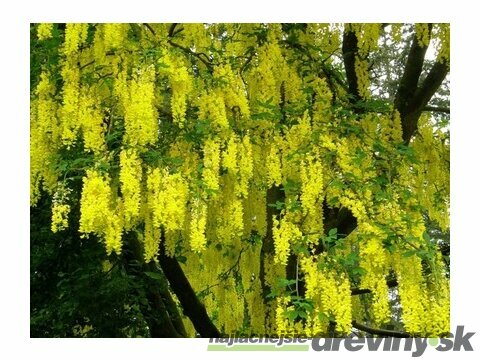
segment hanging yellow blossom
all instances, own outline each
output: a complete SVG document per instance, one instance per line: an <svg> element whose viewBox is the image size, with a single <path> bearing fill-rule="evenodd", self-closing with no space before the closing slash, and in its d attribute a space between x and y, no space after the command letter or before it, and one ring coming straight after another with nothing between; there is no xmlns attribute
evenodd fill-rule
<svg viewBox="0 0 480 360"><path fill-rule="evenodd" d="M80 46L86 41L88 33L88 24L84 23L77 23L79 24L71 23L66 24L65 34L64 53L67 57L78 51Z"/></svg>
<svg viewBox="0 0 480 360"><path fill-rule="evenodd" d="M145 225L143 237L144 255L145 262L149 262L156 259L159 250L160 238L160 228L153 226L152 216L149 212L145 217Z"/></svg>
<svg viewBox="0 0 480 360"><path fill-rule="evenodd" d="M38 25L37 30L37 36L39 40L46 40L51 38L52 36L53 28L53 24L51 23L42 23Z"/></svg>
<svg viewBox="0 0 480 360"><path fill-rule="evenodd" d="M129 230L137 220L140 213L141 187L142 171L141 162L136 151L132 148L127 150L122 150L120 154L120 173L119 177L121 185L121 190L124 203L125 223L126 229Z"/></svg>
<svg viewBox="0 0 480 360"><path fill-rule="evenodd" d="M203 156L204 154L203 163L204 167L202 172L203 180L207 188L214 191L219 189L219 183L218 179L220 167L220 147L219 143L212 139L205 140L203 151Z"/></svg>
<svg viewBox="0 0 480 360"><path fill-rule="evenodd" d="M149 205L153 215L153 223L156 228L164 226L166 230L172 231L182 229L184 225L188 192L188 186L184 179L180 173L171 174L166 170L161 171L157 167L148 174L147 183L147 188L149 192L148 199Z"/></svg>
<svg viewBox="0 0 480 360"><path fill-rule="evenodd" d="M103 34L105 50L108 51L112 49L116 49L121 48L124 40L125 39L130 25L129 24L113 23L105 24L104 23Z"/></svg>
<svg viewBox="0 0 480 360"><path fill-rule="evenodd" d="M239 153L239 159L238 163L239 167L239 181L237 185L236 192L238 196L242 197L246 197L248 194L248 190L249 182L253 174L253 166L252 147L249 136L247 135L242 138L241 150Z"/></svg>
<svg viewBox="0 0 480 360"><path fill-rule="evenodd" d="M238 146L237 141L235 136L231 136L224 151L222 153L222 167L226 170L233 175L236 175L238 170L237 157L237 151Z"/></svg>
<svg viewBox="0 0 480 360"><path fill-rule="evenodd" d="M67 204L60 204L54 203L53 207L52 208L52 220L51 229L53 233L66 229L68 226L68 215L70 212L70 206Z"/></svg>
<svg viewBox="0 0 480 360"><path fill-rule="evenodd" d="M122 234L123 224L121 220L121 207L113 205L112 194L109 177L101 174L98 171L89 169L83 179L83 185L82 194L80 202L80 225L79 230L86 234L93 233L104 239L107 253L109 254L113 251L120 255L122 243Z"/></svg>
<svg viewBox="0 0 480 360"><path fill-rule="evenodd" d="M86 151L91 151L98 154L105 150L105 142L104 133L105 131L103 123L104 117L98 105L98 100L92 88L88 87L83 87L80 92L79 106L78 111L78 121L81 126L84 140L84 147Z"/></svg>
<svg viewBox="0 0 480 360"><path fill-rule="evenodd" d="M205 250L206 246L206 241L205 232L206 226L207 208L202 200L196 199L193 204L192 209L190 229L190 244L193 251L198 252Z"/></svg>
<svg viewBox="0 0 480 360"><path fill-rule="evenodd" d="M303 236L300 230L296 225L292 223L287 220L283 219L279 221L275 218L273 220L273 237L275 249L275 262L280 264L286 265L291 251L291 246Z"/></svg>
<svg viewBox="0 0 480 360"><path fill-rule="evenodd" d="M155 91L155 70L153 65L140 67L129 82L127 98L124 100L125 112L125 142L130 145L135 145L144 146L148 144L153 144L156 140L158 136L158 126L157 111L154 105Z"/></svg>

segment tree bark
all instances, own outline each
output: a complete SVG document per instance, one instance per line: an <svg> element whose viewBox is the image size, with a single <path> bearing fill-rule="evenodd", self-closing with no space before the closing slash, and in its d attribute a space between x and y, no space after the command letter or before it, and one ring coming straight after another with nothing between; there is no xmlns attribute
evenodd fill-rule
<svg viewBox="0 0 480 360"><path fill-rule="evenodd" d="M203 304L198 299L194 291L184 273L183 270L175 257L170 257L165 254L164 241L164 236L162 232L160 248L159 261L161 267L170 285L180 302L182 306L184 314L189 317L200 336L209 338L222 336L211 320Z"/></svg>
<svg viewBox="0 0 480 360"><path fill-rule="evenodd" d="M400 115L402 127L404 144L407 146L418 127L418 119L430 100L442 83L449 71L449 64L445 62L436 62L432 67L423 82L418 86L421 75L428 44L422 47L419 43L415 34L412 37L412 41L404 71L398 87L394 102L394 106ZM428 30L431 30L431 23Z"/></svg>

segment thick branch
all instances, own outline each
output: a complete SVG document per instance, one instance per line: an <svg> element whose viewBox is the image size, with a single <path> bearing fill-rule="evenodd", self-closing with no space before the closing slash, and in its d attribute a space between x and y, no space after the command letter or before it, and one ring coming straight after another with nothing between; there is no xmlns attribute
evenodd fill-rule
<svg viewBox="0 0 480 360"><path fill-rule="evenodd" d="M174 36L174 32L176 27L178 24L179 23L172 23L169 29L168 36L170 38Z"/></svg>
<svg viewBox="0 0 480 360"><path fill-rule="evenodd" d="M164 273L168 280L171 287L181 303L184 313L189 317L201 337L221 337L221 334L212 322L203 304L198 299L194 291L175 257L170 257L165 254L164 241L164 235L162 234L159 259L160 265Z"/></svg>
<svg viewBox="0 0 480 360"><path fill-rule="evenodd" d="M445 78L449 70L449 65L446 63L435 63L421 85L418 85L424 63L425 55L427 51L428 44L422 47L419 43L415 34L412 37L412 42L403 74L398 87L394 103L395 108L399 111L401 119L404 143L408 144L411 138L417 129L418 120L422 112ZM429 32L431 29L431 25L429 25Z"/></svg>
<svg viewBox="0 0 480 360"><path fill-rule="evenodd" d="M163 273L159 271L159 269L155 263L151 262L151 263L145 265L146 270L157 273L162 276L162 285L158 286L157 280L155 284L149 286L149 290L153 295L154 302L150 302L157 305L157 309L160 306L165 309L168 314L166 321L172 325L177 333L177 337L187 337L187 333L186 331L177 305L173 299L168 289L168 283ZM153 337L153 332L158 331L153 329L152 334Z"/></svg>
<svg viewBox="0 0 480 360"><path fill-rule="evenodd" d="M352 98L352 103L356 103L360 100L360 96L358 86L358 81L355 69L355 61L356 55L358 51L358 40L356 36L355 32L345 29L343 36L342 51L344 64L348 85L349 93Z"/></svg>
<svg viewBox="0 0 480 360"><path fill-rule="evenodd" d="M398 87L394 103L399 112L402 114L410 101L413 97L417 88L419 79L422 71L425 56L428 46L421 47L418 42L416 34L413 34L412 38L412 42L403 74Z"/></svg>
<svg viewBox="0 0 480 360"><path fill-rule="evenodd" d="M352 322L352 326L357 329L363 331L364 331L370 334L384 336L398 338L408 338L413 337L409 334L404 332L390 330L382 329L378 329L369 327L363 324L358 323L357 321L353 320Z"/></svg>
<svg viewBox="0 0 480 360"><path fill-rule="evenodd" d="M445 62L436 62L432 67L427 76L421 85L417 90L415 94L413 106L424 108L430 100L442 83L449 71L449 65Z"/></svg>
<svg viewBox="0 0 480 360"><path fill-rule="evenodd" d="M182 337L177 330L167 309L163 300L158 292L153 289L149 289L146 294L151 308L153 312L151 315L147 316L147 318L149 325L151 336L155 338L159 338Z"/></svg>
<svg viewBox="0 0 480 360"><path fill-rule="evenodd" d="M423 110L431 99L442 83L449 71L449 64L436 62L433 66L425 79L418 89L416 89L414 96L404 108L400 112L402 123L403 137L405 144L408 144L411 138L417 129L418 124L418 120Z"/></svg>
<svg viewBox="0 0 480 360"><path fill-rule="evenodd" d="M154 282L148 280L143 282L145 294L148 301L148 306L141 305L141 310L148 324L151 337L158 337L162 338L175 337L185 337L186 333L177 308L168 292L168 285L166 279ZM143 272L146 270L156 271L153 264L146 264L141 268L135 267L128 265L133 261L143 261L143 251L137 237L131 235L125 243L126 249L125 253L126 269L129 275L137 277L144 276Z"/></svg>

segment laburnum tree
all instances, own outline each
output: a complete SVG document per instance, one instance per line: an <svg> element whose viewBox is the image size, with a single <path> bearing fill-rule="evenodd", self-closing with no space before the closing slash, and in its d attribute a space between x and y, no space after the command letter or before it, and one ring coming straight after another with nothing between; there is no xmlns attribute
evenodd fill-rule
<svg viewBox="0 0 480 360"><path fill-rule="evenodd" d="M32 325L37 336L59 336L43 322L55 310L41 307L42 294L69 287L73 301L98 308L82 318L72 316L66 336L220 337L232 334L243 335L345 336L355 331L377 335L408 336L441 336L449 333L449 111L448 106L449 24L41 24L31 24L31 138ZM66 294L56 297L57 308L64 308ZM56 282L43 288L49 275ZM74 304L64 312L73 315Z"/></svg>

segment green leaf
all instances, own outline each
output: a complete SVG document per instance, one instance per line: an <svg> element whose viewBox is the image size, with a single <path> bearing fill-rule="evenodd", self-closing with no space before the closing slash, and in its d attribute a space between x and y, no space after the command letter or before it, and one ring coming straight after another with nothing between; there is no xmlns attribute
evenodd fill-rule
<svg viewBox="0 0 480 360"><path fill-rule="evenodd" d="M292 311L287 312L286 316L290 321L294 321L299 315L299 314L296 310L292 310Z"/></svg>
<svg viewBox="0 0 480 360"><path fill-rule="evenodd" d="M357 275L362 276L366 274L367 272L364 268L358 267L352 269L352 273L353 275Z"/></svg>
<svg viewBox="0 0 480 360"><path fill-rule="evenodd" d="M298 315L300 318L307 319L307 313L305 311L301 310L299 312L298 310Z"/></svg>
<svg viewBox="0 0 480 360"><path fill-rule="evenodd" d="M423 233L423 238L426 242L430 242L431 240L431 239L430 235L426 232Z"/></svg>
<svg viewBox="0 0 480 360"><path fill-rule="evenodd" d="M319 320L323 322L328 322L330 320L330 316L329 316L326 314L322 312L321 311L318 315Z"/></svg>
<svg viewBox="0 0 480 360"><path fill-rule="evenodd" d="M410 257L417 254L417 250L413 249L414 250L408 250L403 253L402 256L406 258Z"/></svg>

